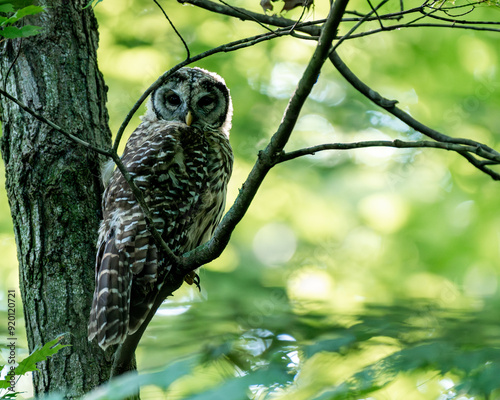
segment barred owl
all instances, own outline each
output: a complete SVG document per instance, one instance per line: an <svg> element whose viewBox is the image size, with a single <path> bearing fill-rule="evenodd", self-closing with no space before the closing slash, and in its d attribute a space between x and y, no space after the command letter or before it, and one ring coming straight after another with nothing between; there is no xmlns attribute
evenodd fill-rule
<svg viewBox="0 0 500 400"><path fill-rule="evenodd" d="M152 93L143 121L133 133L127 143L121 159L138 187L143 191L145 200L153 216L153 223L174 254L180 255L209 240L223 215L227 184L232 171L233 156L228 137L231 125L232 105L229 91L223 79L217 75L199 68L181 68L168 81ZM172 267L148 230L143 213L121 173L115 169L103 196L103 221L100 225L96 261L96 285L90 317L88 339L96 337L101 348L123 342L127 336L137 331L149 313L167 274ZM189 284L193 281L185 277Z"/></svg>

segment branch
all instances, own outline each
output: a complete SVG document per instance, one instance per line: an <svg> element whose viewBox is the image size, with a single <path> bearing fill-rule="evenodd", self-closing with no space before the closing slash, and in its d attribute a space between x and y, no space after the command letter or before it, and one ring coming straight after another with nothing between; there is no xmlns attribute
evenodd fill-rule
<svg viewBox="0 0 500 400"><path fill-rule="evenodd" d="M91 144L68 132L53 122L49 120L40 114L37 113L29 107L16 98L12 96L8 93L2 89L0 89L0 94L7 98L16 104L22 109L34 117L38 120L48 125L52 128L61 133L68 138L73 141L104 156L111 157L113 153L109 150L102 149Z"/></svg>
<svg viewBox="0 0 500 400"><path fill-rule="evenodd" d="M442 149L450 151L454 151L460 153L473 153L477 154L478 147L446 142L422 141L405 141L397 139L393 141L380 140L378 141L366 141L347 143L333 143L318 145L280 154L276 164L292 160L307 155L313 155L318 152L329 150L347 150L363 148L376 147L412 148L433 148ZM500 163L500 157L498 157L495 163Z"/></svg>
<svg viewBox="0 0 500 400"><path fill-rule="evenodd" d="M451 143L468 146L475 149L473 153L496 164L500 163L500 154L488 146L470 139L454 138L441 133L429 127L418 121L396 106L397 101L386 99L363 82L347 67L336 52L332 52L329 57L332 63L346 80L356 89L366 97L376 104L395 116L412 128L421 133L439 142ZM469 162L482 171L488 174L495 180L500 180L500 174L485 166L492 163L486 163L477 159L471 155L465 156L466 153L460 152Z"/></svg>
<svg viewBox="0 0 500 400"><path fill-rule="evenodd" d="M396 107L397 101L384 98L357 78L342 61L336 52L330 53L330 59L334 65L344 77L349 82L359 91L376 104L388 111L414 129L439 142L454 143L466 146L470 150L456 151L465 157L470 163L496 180L500 180L500 174L490 169L488 165L498 164L500 154L484 144L472 140L452 138L433 129L416 120L408 114ZM315 40L320 26L298 24L297 21L255 13L242 9L220 5L209 0L178 0L182 3L189 3L211 11L239 18L243 20L250 20L287 28L296 25L295 29L311 35L311 39ZM456 27L450 25L428 24L417 24L411 25L415 20L407 24L396 25L358 34L352 34L353 30L368 19L372 19L371 15L375 10L365 15L359 15L358 24L339 40L349 39L364 36L385 30L390 30L402 27L417 26L437 26ZM418 19L431 16L430 12L425 12L423 8L428 7L425 2L423 5L396 13L381 15L374 17L379 20L395 19L402 16L414 13L423 14ZM471 154L476 155L486 160L479 160ZM462 6L453 6L449 9L454 9ZM479 4L484 1L479 1L472 4ZM313 21L314 25L322 21ZM432 9L432 14L438 9ZM464 29L469 26L460 26ZM383 1L377 8L384 4ZM480 22L485 24L489 22ZM480 29L486 28L476 27Z"/></svg>
<svg viewBox="0 0 500 400"><path fill-rule="evenodd" d="M182 43L186 51L186 59L190 59L190 51L188 46L186 42L169 17L163 8L159 3L157 0L153 0L153 1L160 9L164 16L167 20L177 36L178 36Z"/></svg>
<svg viewBox="0 0 500 400"><path fill-rule="evenodd" d="M241 8L223 5L209 0L178 0L179 3L183 4L187 3L216 13L233 17L246 21L253 21L261 24L265 24L283 28L290 28L297 24L299 21L289 19L281 17L263 14L254 12ZM314 36L319 36L321 32L321 27L315 25L321 24L326 21L323 19L316 21L312 21L305 25L296 29Z"/></svg>

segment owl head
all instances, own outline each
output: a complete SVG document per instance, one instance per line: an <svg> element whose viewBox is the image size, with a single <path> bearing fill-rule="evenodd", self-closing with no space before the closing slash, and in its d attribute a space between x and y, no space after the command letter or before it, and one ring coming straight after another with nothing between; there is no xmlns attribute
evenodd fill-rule
<svg viewBox="0 0 500 400"><path fill-rule="evenodd" d="M211 130L219 130L228 135L231 127L232 109L232 103L229 91L223 79L218 75L200 68L189 68L185 67L178 70L161 86L153 92L148 103L148 110L143 119L151 122L162 120L172 122L178 122L197 127L204 131Z"/></svg>

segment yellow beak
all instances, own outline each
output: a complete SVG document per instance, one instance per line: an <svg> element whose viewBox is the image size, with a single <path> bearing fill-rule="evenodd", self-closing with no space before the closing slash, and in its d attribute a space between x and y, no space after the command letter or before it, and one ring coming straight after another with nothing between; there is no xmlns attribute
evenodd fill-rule
<svg viewBox="0 0 500 400"><path fill-rule="evenodd" d="M192 126L191 125L193 121L193 116L191 112L192 111L188 111L188 113L187 113L185 121L188 126Z"/></svg>

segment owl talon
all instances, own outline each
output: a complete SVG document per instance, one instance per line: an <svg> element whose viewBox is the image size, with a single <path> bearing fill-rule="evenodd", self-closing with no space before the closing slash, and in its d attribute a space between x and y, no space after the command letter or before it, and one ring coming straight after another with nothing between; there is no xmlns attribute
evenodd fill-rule
<svg viewBox="0 0 500 400"><path fill-rule="evenodd" d="M200 279L200 278L196 272L192 271L186 275L184 279L187 284L191 285L195 284L199 291L201 292Z"/></svg>
<svg viewBox="0 0 500 400"><path fill-rule="evenodd" d="M195 273L194 282L194 283L199 291L200 292L201 292L200 279L200 277L196 274Z"/></svg>

